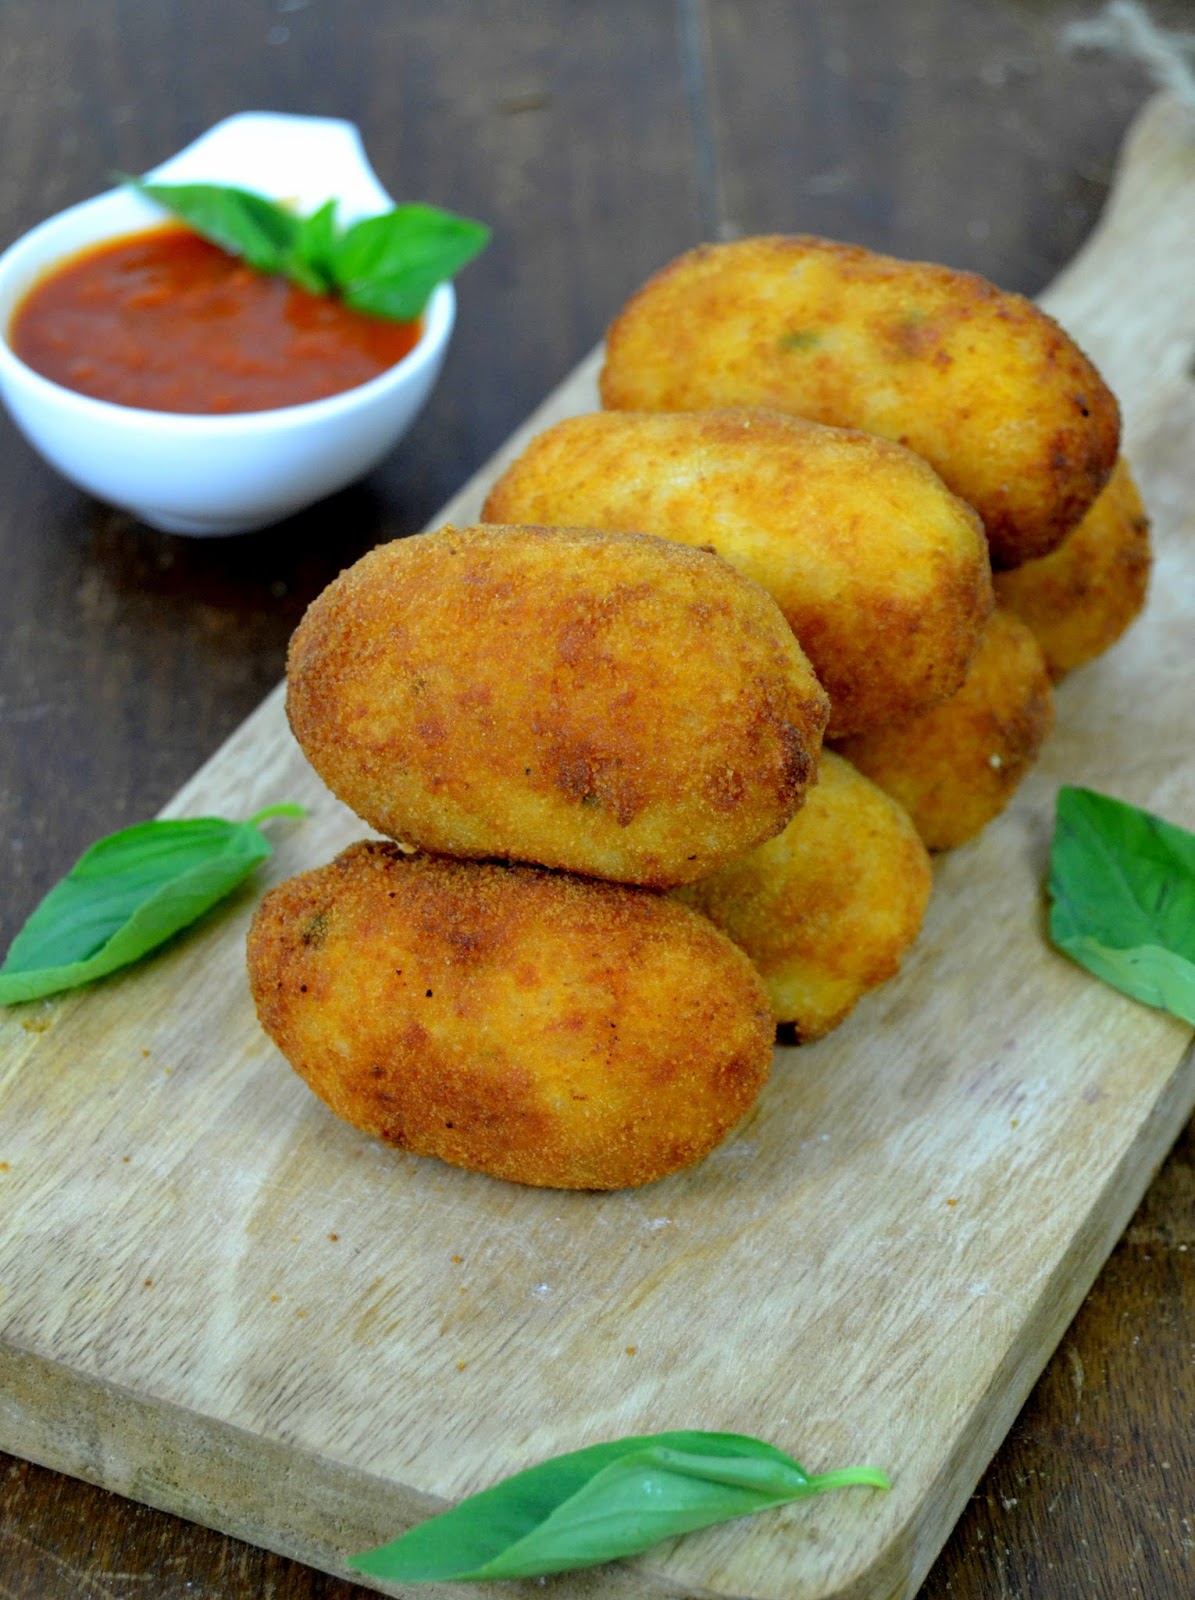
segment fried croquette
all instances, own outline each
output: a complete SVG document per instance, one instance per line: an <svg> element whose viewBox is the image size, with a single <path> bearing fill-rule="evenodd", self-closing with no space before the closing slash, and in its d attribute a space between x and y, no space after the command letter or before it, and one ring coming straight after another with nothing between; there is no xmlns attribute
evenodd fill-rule
<svg viewBox="0 0 1195 1600"><path fill-rule="evenodd" d="M391 1145L523 1184L576 1189L614 1189L647 1183L703 1158L748 1111L768 1076L775 1028L763 984L745 956L704 917L662 895L528 867L404 855L394 844L370 841L352 846L328 865L282 883L264 898L249 933L250 984L262 1025L310 1088L341 1118Z"/></svg>
<svg viewBox="0 0 1195 1600"><path fill-rule="evenodd" d="M675 893L705 914L747 953L764 980L777 1021L793 1024L802 1044L820 1038L842 1022L864 994L893 977L920 930L932 883L928 854L905 811L842 758L824 751L817 784L785 831L703 881Z"/></svg>
<svg viewBox="0 0 1195 1600"><path fill-rule="evenodd" d="M493 488L482 512L486 521L570 524L653 534L718 553L774 596L831 699L829 734L840 736L905 718L950 695L961 684L992 606L989 559L978 519L917 455L885 440L768 411L745 410L703 413L604 412L565 420L536 437Z"/></svg>
<svg viewBox="0 0 1195 1600"><path fill-rule="evenodd" d="M907 445L931 462L950 489L977 509L987 529L994 566L1014 566L1055 549L1100 493L1116 460L1119 436L1117 403L1093 366L1056 324L1032 303L973 275L930 264L901 261L811 236L772 236L699 247L662 270L630 300L609 331L600 391L606 408L689 411L736 405L773 407L836 425L857 427Z"/></svg>
<svg viewBox="0 0 1195 1600"><path fill-rule="evenodd" d="M622 882L665 888L699 877L784 828L814 775L829 703L781 613L767 594L715 555L644 536L555 529L479 527L410 537L378 548L340 575L312 604L292 639L288 665L288 716L301 747L327 786L379 832L416 846L456 856L524 860Z"/></svg>
<svg viewBox="0 0 1195 1600"><path fill-rule="evenodd" d="M1054 702L1049 674L1033 633L1017 618L997 606L963 687L949 700L908 722L840 742L836 749L906 809L926 846L933 851L954 848L970 839L1003 810L1038 755L1054 723Z"/></svg>
<svg viewBox="0 0 1195 1600"><path fill-rule="evenodd" d="M996 576L996 592L1002 607L1019 617L1034 633L1054 682L1107 650L1117 641L1145 606L1151 563L1149 523L1126 462L1120 458L1108 485L1079 524L1053 553Z"/></svg>

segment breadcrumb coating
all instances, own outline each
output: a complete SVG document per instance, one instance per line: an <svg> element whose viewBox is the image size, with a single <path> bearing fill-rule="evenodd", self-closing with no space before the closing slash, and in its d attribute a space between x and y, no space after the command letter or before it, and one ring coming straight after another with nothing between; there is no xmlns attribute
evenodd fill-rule
<svg viewBox="0 0 1195 1600"><path fill-rule="evenodd" d="M614 1189L650 1182L704 1157L748 1111L768 1076L775 1027L762 982L743 953L702 916L662 895L530 867L405 855L392 843L355 844L328 865L282 883L262 900L248 937L249 981L262 1025L310 1088L342 1119L392 1145L518 1183L575 1189Z"/></svg>
<svg viewBox="0 0 1195 1600"><path fill-rule="evenodd" d="M1081 522L1051 554L994 577L999 604L1020 618L1034 633L1054 682L1106 651L1117 641L1144 608L1152 560L1148 519L1126 462L1121 458L1108 484Z"/></svg>
<svg viewBox="0 0 1195 1600"><path fill-rule="evenodd" d="M665 888L700 876L784 827L814 776L829 701L773 600L716 555L637 535L561 529L479 527L417 536L379 547L338 577L312 604L291 641L286 708L297 740L327 786L379 832L423 848L462 857L519 859L622 882Z"/></svg>
<svg viewBox="0 0 1195 1600"><path fill-rule="evenodd" d="M747 953L764 980L777 1021L793 1026L800 1043L816 1041L841 1023L865 994L894 977L920 929L932 886L930 859L906 812L842 758L825 751L817 785L785 831L703 881L675 894L703 912Z"/></svg>
<svg viewBox="0 0 1195 1600"><path fill-rule="evenodd" d="M606 408L687 411L738 405L774 407L835 425L858 427L909 446L931 463L951 490L976 508L988 532L993 567L1012 567L1053 550L1090 507L1111 474L1119 444L1119 412L1114 398L1089 360L1051 318L1023 297L1001 291L979 276L928 263L906 262L811 236L768 236L698 247L662 270L631 299L609 331L600 391Z"/></svg>
<svg viewBox="0 0 1195 1600"><path fill-rule="evenodd" d="M997 606L964 686L948 701L909 721L840 742L836 749L906 809L925 844L931 851L953 848L969 840L1003 810L1040 753L1054 722L1054 699L1047 667L1032 632L1016 617Z"/></svg>
<svg viewBox="0 0 1195 1600"><path fill-rule="evenodd" d="M907 717L950 695L961 684L992 606L990 568L981 526L972 510L948 491L931 468L911 451L859 431L833 428L764 409L700 413L605 412L569 419L537 436L494 486L482 514L489 520L569 523L652 534L716 552L768 591L780 606L831 699L830 735L840 736Z"/></svg>

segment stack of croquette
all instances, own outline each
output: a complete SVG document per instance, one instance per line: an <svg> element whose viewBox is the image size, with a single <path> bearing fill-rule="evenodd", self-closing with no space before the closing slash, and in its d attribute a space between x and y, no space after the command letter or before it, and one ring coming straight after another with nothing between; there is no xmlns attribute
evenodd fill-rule
<svg viewBox="0 0 1195 1600"><path fill-rule="evenodd" d="M774 600L718 556L643 535L515 527L446 528L378 548L340 576L307 611L289 650L287 710L296 736L322 780L369 824L398 843L362 842L325 867L281 885L263 900L248 941L251 983L262 1023L312 1089L347 1120L393 1144L522 1183L601 1190L643 1183L703 1157L752 1105L770 1069L774 1027L765 987L746 956L706 918L661 892L720 868L788 824L815 773L829 702Z"/></svg>
<svg viewBox="0 0 1195 1600"><path fill-rule="evenodd" d="M971 276L800 237L698 249L663 271L630 302L609 332L600 411L540 434L492 489L479 528L442 530L381 547L339 577L311 607L291 642L287 710L298 741L327 786L392 843L368 841L267 895L250 933L250 979L262 1023L305 1080L341 1116L390 1143L519 1182L584 1189L645 1183L703 1157L748 1110L766 1079L777 1020L807 1042L840 1023L866 991L892 976L919 930L932 883L928 850L962 843L1002 809L1052 725L1051 680L1112 642L1142 604L1149 552L1143 514L1118 450L1116 402L1076 346L1036 308Z"/></svg>

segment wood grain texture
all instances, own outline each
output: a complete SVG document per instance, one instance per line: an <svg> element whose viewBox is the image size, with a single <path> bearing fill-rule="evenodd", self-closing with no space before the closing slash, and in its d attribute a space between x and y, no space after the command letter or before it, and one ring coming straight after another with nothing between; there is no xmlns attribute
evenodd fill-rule
<svg viewBox="0 0 1195 1600"><path fill-rule="evenodd" d="M1050 300L1103 362L1122 396L1145 495L1158 505L1159 603L1119 650L1064 690L1060 734L1008 813L973 845L942 860L925 932L903 974L819 1047L780 1051L775 1078L746 1124L699 1168L636 1193L598 1197L527 1192L381 1149L333 1120L296 1082L257 1029L241 978L248 892L155 962L96 988L7 1017L3 1106L8 1224L0 1258L5 1441L22 1453L336 1571L344 1555L513 1468L602 1437L689 1424L801 1439L800 1452L818 1469L866 1456L891 1470L891 1495L846 1495L701 1534L571 1584L573 1594L750 1595L765 1600L908 1594L920 1580L1195 1100L1189 1029L1099 987L1042 944L1040 896L1052 794L1059 780L1091 782L1180 818L1195 809L1190 696L1159 689L1159 664L1181 653L1191 630L1189 529L1176 514L1183 484L1148 449L1175 408L1142 334L1127 338L1118 260L1195 188L1195 149L1184 114L1157 103L1131 146L1125 188L1157 190L1151 207L1126 200ZM318 784L291 740L275 693L167 808L173 815L250 811L284 794L310 805L310 818L281 839L271 879L324 859L362 829ZM470 521L493 469L487 468L436 520ZM552 402L552 411L593 405L591 363ZM1144 301L1140 314L1180 319L1188 310L1179 290ZM377 1394L387 1396L388 1427L378 1429Z"/></svg>
<svg viewBox="0 0 1195 1600"><path fill-rule="evenodd" d="M882 9L865 0L716 4L418 4L247 8L222 0L188 11L95 0L85 19L67 7L11 0L0 19L7 88L0 110L6 155L0 188L6 238L54 208L102 188L112 167L148 166L227 112L252 104L357 116L385 181L458 203L499 223L498 241L474 280L448 370L424 422L379 475L307 516L251 539L207 546L154 534L80 498L43 469L7 428L0 460L1 834L4 845L0 934L9 935L40 893L95 834L154 810L277 679L287 636L305 603L338 567L376 539L417 527L586 348L636 278L703 235L741 228L808 227L971 267L1032 292L1078 247L1096 215L1120 136L1147 85L1132 65L1058 56L1055 37L1072 4L928 0ZM1042 1379L924 1587L924 1600L1189 1594L1193 1575L1185 1510L1195 1478L1187 1428L1195 1395L1190 1358L1192 1145L1183 1138ZM153 1593L157 1600L348 1599L351 1585L26 1464L0 1460L0 1565L5 1593L54 1600ZM1150 9L1165 23L1188 19L1186 0L1160 0ZM1179 459L1190 422L1179 408L1168 450Z"/></svg>

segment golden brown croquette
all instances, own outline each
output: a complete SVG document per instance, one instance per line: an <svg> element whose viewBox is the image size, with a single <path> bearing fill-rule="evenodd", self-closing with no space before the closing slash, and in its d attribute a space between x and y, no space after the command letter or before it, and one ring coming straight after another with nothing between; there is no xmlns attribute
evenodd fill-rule
<svg viewBox="0 0 1195 1600"><path fill-rule="evenodd" d="M1151 563L1149 523L1126 461L1121 458L1107 486L1079 524L1051 554L996 576L996 593L1002 606L1017 616L1033 631L1054 681L1112 647L1145 606Z"/></svg>
<svg viewBox="0 0 1195 1600"><path fill-rule="evenodd" d="M248 940L250 984L263 1027L311 1088L337 1115L389 1144L522 1184L580 1189L613 1189L649 1182L704 1157L748 1111L768 1076L775 1027L763 985L744 954L701 915L662 895L530 867L404 854L391 843L362 842L328 865L282 883L263 899Z"/></svg>
<svg viewBox="0 0 1195 1600"><path fill-rule="evenodd" d="M961 684L992 606L990 570L982 529L974 513L946 489L933 470L909 450L858 431L831 428L775 412L743 410L707 413L605 412L568 419L536 437L493 488L482 514L489 520L567 523L653 534L691 546L711 548L773 595L832 701L829 734L839 736L904 718L950 695Z"/></svg>
<svg viewBox="0 0 1195 1600"><path fill-rule="evenodd" d="M963 687L949 700L909 721L840 742L836 749L906 809L928 849L949 849L967 841L1003 810L1039 754L1054 722L1054 702L1049 674L1033 633L1017 618L997 606Z"/></svg>
<svg viewBox="0 0 1195 1600"><path fill-rule="evenodd" d="M825 750L818 780L805 805L784 831L710 877L675 894L704 913L747 953L764 980L777 1021L793 1025L801 1043L818 1039L842 1022L865 993L894 977L920 929L931 888L930 857L903 809L841 758Z"/></svg>
<svg viewBox="0 0 1195 1600"><path fill-rule="evenodd" d="M326 785L379 832L417 846L461 857L517 859L658 888L692 880L781 829L798 807L815 770L829 703L781 613L765 592L715 555L648 537L577 530L478 527L416 536L379 547L338 577L311 606L290 643L287 710L295 736Z"/></svg>
<svg viewBox="0 0 1195 1600"><path fill-rule="evenodd" d="M1053 320L1023 297L1003 292L978 276L936 265L898 260L820 238L769 236L699 247L667 266L632 298L610 329L600 391L606 408L689 411L737 405L774 407L834 425L857 427L909 446L932 463L950 489L977 509L987 531L994 567L1015 566L1055 548L1091 505L1111 474L1118 450L1119 416L1116 402L1092 364Z"/></svg>

